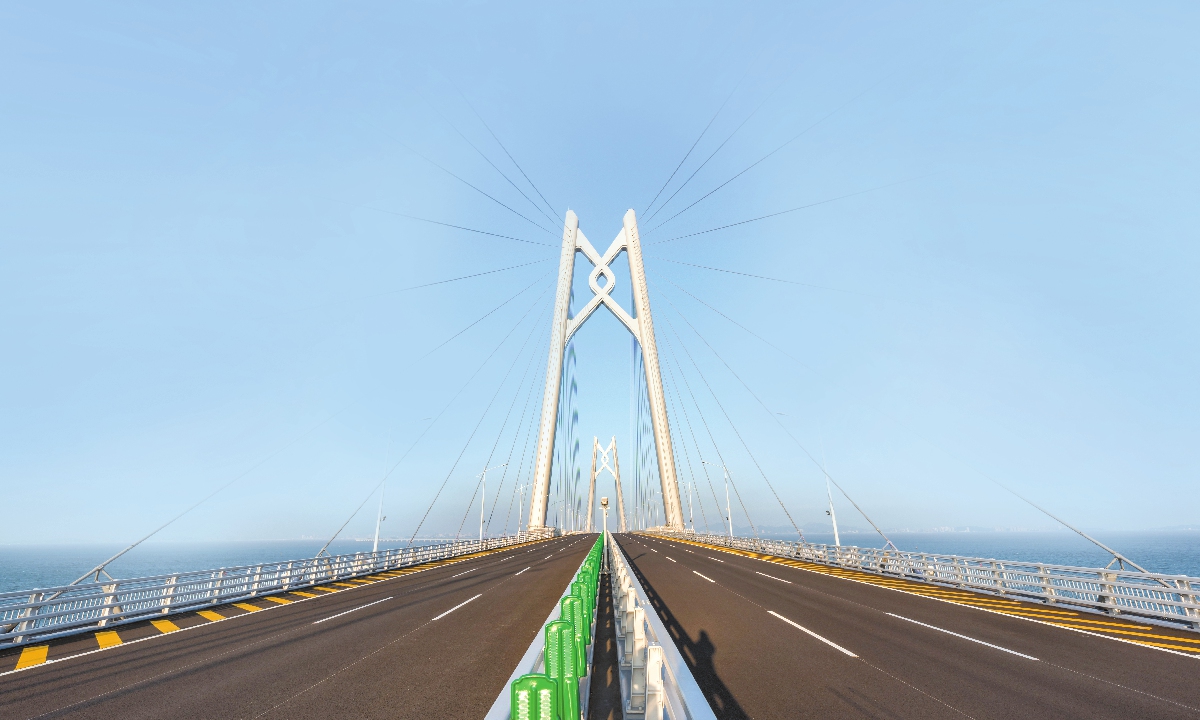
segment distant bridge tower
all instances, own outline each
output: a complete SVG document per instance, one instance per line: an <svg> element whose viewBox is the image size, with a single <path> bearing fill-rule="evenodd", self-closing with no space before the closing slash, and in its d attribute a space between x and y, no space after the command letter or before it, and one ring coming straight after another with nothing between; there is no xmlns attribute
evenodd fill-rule
<svg viewBox="0 0 1200 720"><path fill-rule="evenodd" d="M642 352L661 483L666 526L683 530L683 519L667 413L635 212L631 208L624 216L622 230L601 257L579 228L577 215L569 209L566 215L540 425L529 519L530 529L546 526L552 462L565 347L574 333L601 304L608 308L637 339ZM631 316L609 295L615 284L615 276L609 265L623 249L627 252L636 318ZM575 317L568 317L576 253L582 253L594 266L589 276L589 286L594 295ZM602 287L598 281L602 275L606 281Z"/></svg>

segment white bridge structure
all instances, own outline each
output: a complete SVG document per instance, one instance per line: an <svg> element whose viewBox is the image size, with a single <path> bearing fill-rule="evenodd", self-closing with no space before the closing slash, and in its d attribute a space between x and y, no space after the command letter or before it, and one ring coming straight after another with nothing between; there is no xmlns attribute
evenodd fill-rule
<svg viewBox="0 0 1200 720"><path fill-rule="evenodd" d="M540 423L539 428L528 528L532 531L545 527L549 502L550 484L565 349L571 337L600 305L604 305L634 336L642 352L661 486L666 528L682 530L684 526L668 417L635 211L631 208L624 216L622 229L603 254L599 253L582 232L576 214L568 209L565 221ZM593 296L574 317L569 317L570 299L577 254L583 254L593 266L588 278ZM627 255L635 316L631 316L611 295L617 277L609 266L623 250ZM592 522L595 472L587 508L589 528ZM618 479L618 513L624 525L623 502L619 492L620 484ZM611 447L615 456L615 439Z"/></svg>

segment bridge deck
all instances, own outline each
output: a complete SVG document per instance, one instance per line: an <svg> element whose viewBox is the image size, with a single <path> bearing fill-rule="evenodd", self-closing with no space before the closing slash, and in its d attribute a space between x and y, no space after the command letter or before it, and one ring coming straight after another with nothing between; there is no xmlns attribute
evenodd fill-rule
<svg viewBox="0 0 1200 720"><path fill-rule="evenodd" d="M617 538L720 718L874 717L887 718L1196 718L1200 713L1200 635L1112 618L1109 635L1092 634L1099 624L1084 625L1072 612L978 595L960 599L954 591L916 583L909 589L881 578L871 583L847 573L819 572L692 544L623 534ZM1091 623L1107 623L1110 619L1089 613Z"/></svg>
<svg viewBox="0 0 1200 720"><path fill-rule="evenodd" d="M193 613L167 618L183 631L166 632L152 626L119 629L122 644L99 650L102 640L92 634L53 646L47 663L14 672L19 655L7 653L0 679L0 717L143 718L285 717L289 718L372 717L483 717L587 552L595 536L573 536L487 554L414 572L376 576L373 582L308 592L316 597L281 593L282 604L261 597L248 604L264 611L217 608L227 619L215 621ZM440 619L435 618L465 602L463 606Z"/></svg>

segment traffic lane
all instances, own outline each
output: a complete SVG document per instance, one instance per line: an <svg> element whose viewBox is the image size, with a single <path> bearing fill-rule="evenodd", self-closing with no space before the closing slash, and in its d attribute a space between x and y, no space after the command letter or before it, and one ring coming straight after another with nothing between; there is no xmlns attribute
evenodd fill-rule
<svg viewBox="0 0 1200 720"><path fill-rule="evenodd" d="M1014 654L1014 642L981 644L980 633L970 630L954 635L942 631L959 620L972 621L970 608L931 602L926 598L890 592L891 610L831 596L807 588L798 576L811 574L800 571L785 574L770 566L775 576L762 573L763 562L729 556L720 563L700 552L696 557L684 556L693 564L710 560L701 570L725 590L765 612L773 612L858 654L869 663L975 717L1007 717L1027 712L1067 717L1196 717L1193 711L1179 705L1178 693L1153 697L1143 688L1103 681L1068 666L1040 660L1027 653ZM1020 629L1046 635L1065 634L1062 630L974 611L975 615ZM926 617L930 622L923 626L885 613L910 616L936 603L948 612L940 618ZM1150 650L1081 635L1077 637L1092 642L1091 653L1110 649L1105 645L1118 645L1128 654L1146 653ZM786 631L785 620L775 616L763 618L765 633ZM1180 669L1190 670L1192 659L1162 654L1181 661ZM678 543L674 549L660 545L668 558L684 547ZM796 629L799 641L812 641L800 630ZM1107 656L1120 665L1127 659Z"/></svg>
<svg viewBox="0 0 1200 720"><path fill-rule="evenodd" d="M478 554L434 561L370 576L333 581L325 585L304 587L260 596L246 600L199 608L194 611L157 616L153 619L88 631L20 648L0 649L0 677L48 662L61 662L74 656L91 653L134 642L160 638L166 634L217 621L240 617L252 612L279 609L279 605L285 605L347 590L359 585L385 578L416 573L427 573L443 566L475 559L482 556ZM522 548L529 548L528 544L485 552L486 555L502 554L507 558Z"/></svg>
<svg viewBox="0 0 1200 720"><path fill-rule="evenodd" d="M550 578L541 582L542 592L535 594L519 582L525 575L503 582L486 595L386 648L351 671L313 689L299 706L282 708L268 717L294 717L303 720L328 720L330 707L341 708L347 698L375 697L370 713L363 713L362 717L483 717L504 687L515 666L537 634L594 541L594 535L588 542L576 542L547 562L545 572ZM452 631L438 627L439 622L455 625ZM536 565L526 575L540 570Z"/></svg>
<svg viewBox="0 0 1200 720"><path fill-rule="evenodd" d="M729 575L730 582L744 582L766 594L762 597L782 596L797 602L805 596L814 604L813 613L825 608L835 617L853 615L855 607L869 608L884 615L873 619L869 627L888 628L904 633L941 635L950 640L955 632L972 640L955 639L966 651L973 649L984 654L997 652L979 643L985 643L1037 658L1043 663L1059 669L1086 686L1101 685L1121 695L1142 697L1144 693L1170 703L1200 708L1200 687L1189 680L1197 673L1199 659L1090 634L962 604L896 590L737 555L709 552L681 543L659 540L661 548L672 547L703 563L708 560L715 574L726 568L741 575ZM1151 626L1139 626L1151 633L1167 632L1188 639L1184 633ZM1031 615L1045 607L1029 603ZM989 596L979 596L978 602L989 603ZM1011 600L995 600L1011 607ZM936 667L933 662L921 667Z"/></svg>
<svg viewBox="0 0 1200 720"><path fill-rule="evenodd" d="M677 557L674 563L645 543L622 536L619 540L652 603L719 719L880 717L903 718L962 718L961 713L942 701L828 645L805 636L700 576Z"/></svg>
<svg viewBox="0 0 1200 720"><path fill-rule="evenodd" d="M379 589L377 583L353 585L338 593L313 592L308 600L293 596L294 601L281 607L260 596L239 604L262 608L249 619L245 618L248 613L242 610L220 622L219 630L214 630L212 622L198 617L198 612L166 616L189 631L182 633L156 636L142 642L130 642L88 655L88 674L105 662L128 661L135 653L155 653L148 658L155 664L181 649L187 651L186 643L222 643L228 638L239 641L271 634L296 625L302 625L316 615L343 610L365 596L378 595L369 588ZM472 565L489 562L487 558L477 557L459 563L430 567L413 572L402 571L405 578L413 577L404 584L420 586L429 582L438 582ZM0 678L0 692L7 693L21 685L21 678L31 677L28 673L37 672L42 678L51 666L42 666ZM56 675L67 675L67 668L84 659L69 657L53 664ZM126 636L129 626L118 626L117 631ZM228 606L218 606L218 610L225 614ZM90 632L82 641L92 640Z"/></svg>
<svg viewBox="0 0 1200 720"><path fill-rule="evenodd" d="M812 573L934 599L1055 626L1059 628L1105 637L1113 640L1176 653L1183 656L1200 657L1200 633L1136 620L1127 615L1105 615L1077 610L1063 604L1049 605L1037 602L1017 600L1009 596L993 595L905 578L775 556L701 545L681 539L682 544L710 548L723 557L731 555L750 558L764 563L794 567Z"/></svg>
<svg viewBox="0 0 1200 720"><path fill-rule="evenodd" d="M200 712L200 716L215 716L230 696L243 697L271 696L274 691L279 689L286 690L289 682L299 682L308 673L317 672L341 659L337 647L329 648L322 646L321 639L329 634L325 627L334 627L338 620L316 626L321 632L312 633L314 642L302 643L302 649L311 651L293 667L289 665L289 652L296 647L298 641L287 629L271 634L270 630L280 628L252 628L260 638L255 638L249 642L234 642L231 647L201 647L199 653L192 653L182 658L171 658L176 664L164 672L163 666L155 662L147 663L143 662L131 663L109 670L97 689L101 691L128 686L139 681L154 679L150 686L165 687L167 696L176 701L178 696L191 697L193 704L203 701L207 690L212 690L210 708ZM142 686L134 686L127 695L133 696L132 707L124 707L110 714L124 716L137 716L140 709L150 707L152 717L162 706L162 700L155 696L155 692L147 692L144 681ZM247 688L239 688L236 675L254 677L273 667L272 663L279 664L278 656L281 652L285 656L282 663L285 667L282 686L277 681L265 691L251 683L241 683ZM207 671L203 681L186 681L177 689L171 681L172 671L196 676L196 664ZM445 582L445 577L424 582L414 589L424 595L440 596L445 594L437 585L437 581ZM224 661L224 672L213 673L206 665L211 665L213 658ZM362 602L370 602L373 593L354 591L348 594L358 595ZM233 661L243 657L250 657L253 666L248 669ZM121 707L123 703L108 702L114 698L106 698L100 705L104 707ZM82 677L89 682L98 672L86 672L92 668L83 668ZM344 635L345 642L361 643L363 638ZM299 630L311 624L312 617L303 617ZM345 609L330 607L330 615ZM400 623L401 627L395 629L403 632L404 623ZM366 642L374 641L375 637L367 637ZM233 640L243 641L249 638L241 637ZM103 715L109 711L105 710L97 714Z"/></svg>
<svg viewBox="0 0 1200 720"><path fill-rule="evenodd" d="M229 620L149 642L150 652L141 652L139 646L127 646L9 676L1 691L7 712L19 717L84 702L65 713L75 717L157 716L168 706L179 716L207 717L243 714L238 703L230 704L229 698L248 698L255 709L265 701L286 699L289 688L316 677L322 677L360 656L359 649L413 630L437 614L474 595L482 582L512 575L508 562L480 559L365 586L314 601L297 603L247 619ZM561 565L562 584L573 570L565 553L560 560L536 561L568 543L559 540L538 546L539 553L524 565ZM390 596L394 599L315 625L317 620ZM494 566L456 578L449 577L480 561ZM546 574L531 570L518 577L526 583ZM561 590L536 587L534 594L552 594L551 604Z"/></svg>

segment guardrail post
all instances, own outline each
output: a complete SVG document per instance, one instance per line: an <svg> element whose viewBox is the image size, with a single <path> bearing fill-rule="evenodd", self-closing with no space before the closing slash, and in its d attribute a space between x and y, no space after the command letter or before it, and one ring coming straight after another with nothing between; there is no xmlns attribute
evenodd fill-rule
<svg viewBox="0 0 1200 720"><path fill-rule="evenodd" d="M1116 578L1116 573L1101 571L1099 574L1102 581L1102 590L1097 596L1097 603L1109 606L1104 608L1104 612L1111 615L1119 614L1119 610L1116 606L1117 602L1115 595L1115 587L1111 583L1115 582Z"/></svg>
<svg viewBox="0 0 1200 720"><path fill-rule="evenodd" d="M1056 591L1049 574L1044 565L1038 565L1039 582L1043 589L1045 603L1053 605L1057 603Z"/></svg>
<svg viewBox="0 0 1200 720"><path fill-rule="evenodd" d="M41 608L39 606L35 608L36 604L42 600L44 594L35 592L30 595L29 602L31 606L26 608L21 614L22 621L17 624L16 632L21 632L31 629L36 620L33 619ZM19 644L24 641L25 636L18 636L13 638L13 644Z"/></svg>
<svg viewBox="0 0 1200 720"><path fill-rule="evenodd" d="M658 643L652 643L647 648L647 657L645 669L646 685L646 695L644 716L645 720L663 720L664 715L665 693L663 678L663 648Z"/></svg>
<svg viewBox="0 0 1200 720"><path fill-rule="evenodd" d="M632 668L630 688L629 708L630 712L643 712L646 706L646 642L644 608L636 607L633 613L632 636L632 642L628 642L627 646Z"/></svg>
<svg viewBox="0 0 1200 720"><path fill-rule="evenodd" d="M250 596L256 596L258 589L261 576L261 565L256 566L251 587L250 588Z"/></svg>
<svg viewBox="0 0 1200 720"><path fill-rule="evenodd" d="M98 623L98 627L104 627L108 622L109 617L112 613L114 609L118 611L120 610L119 606L114 606L117 586L116 584L102 586L105 596L102 604L103 608L100 615L101 618Z"/></svg>
<svg viewBox="0 0 1200 720"><path fill-rule="evenodd" d="M1197 598L1195 594L1191 593L1191 586L1189 581L1184 579L1178 579L1174 582L1180 590L1180 601L1190 606L1183 608L1184 617L1189 618L1188 627L1194 630L1200 630L1200 607L1197 606Z"/></svg>
<svg viewBox="0 0 1200 720"><path fill-rule="evenodd" d="M169 614L178 577L177 575L171 577L166 583L166 588L160 601L161 609L161 614Z"/></svg>

